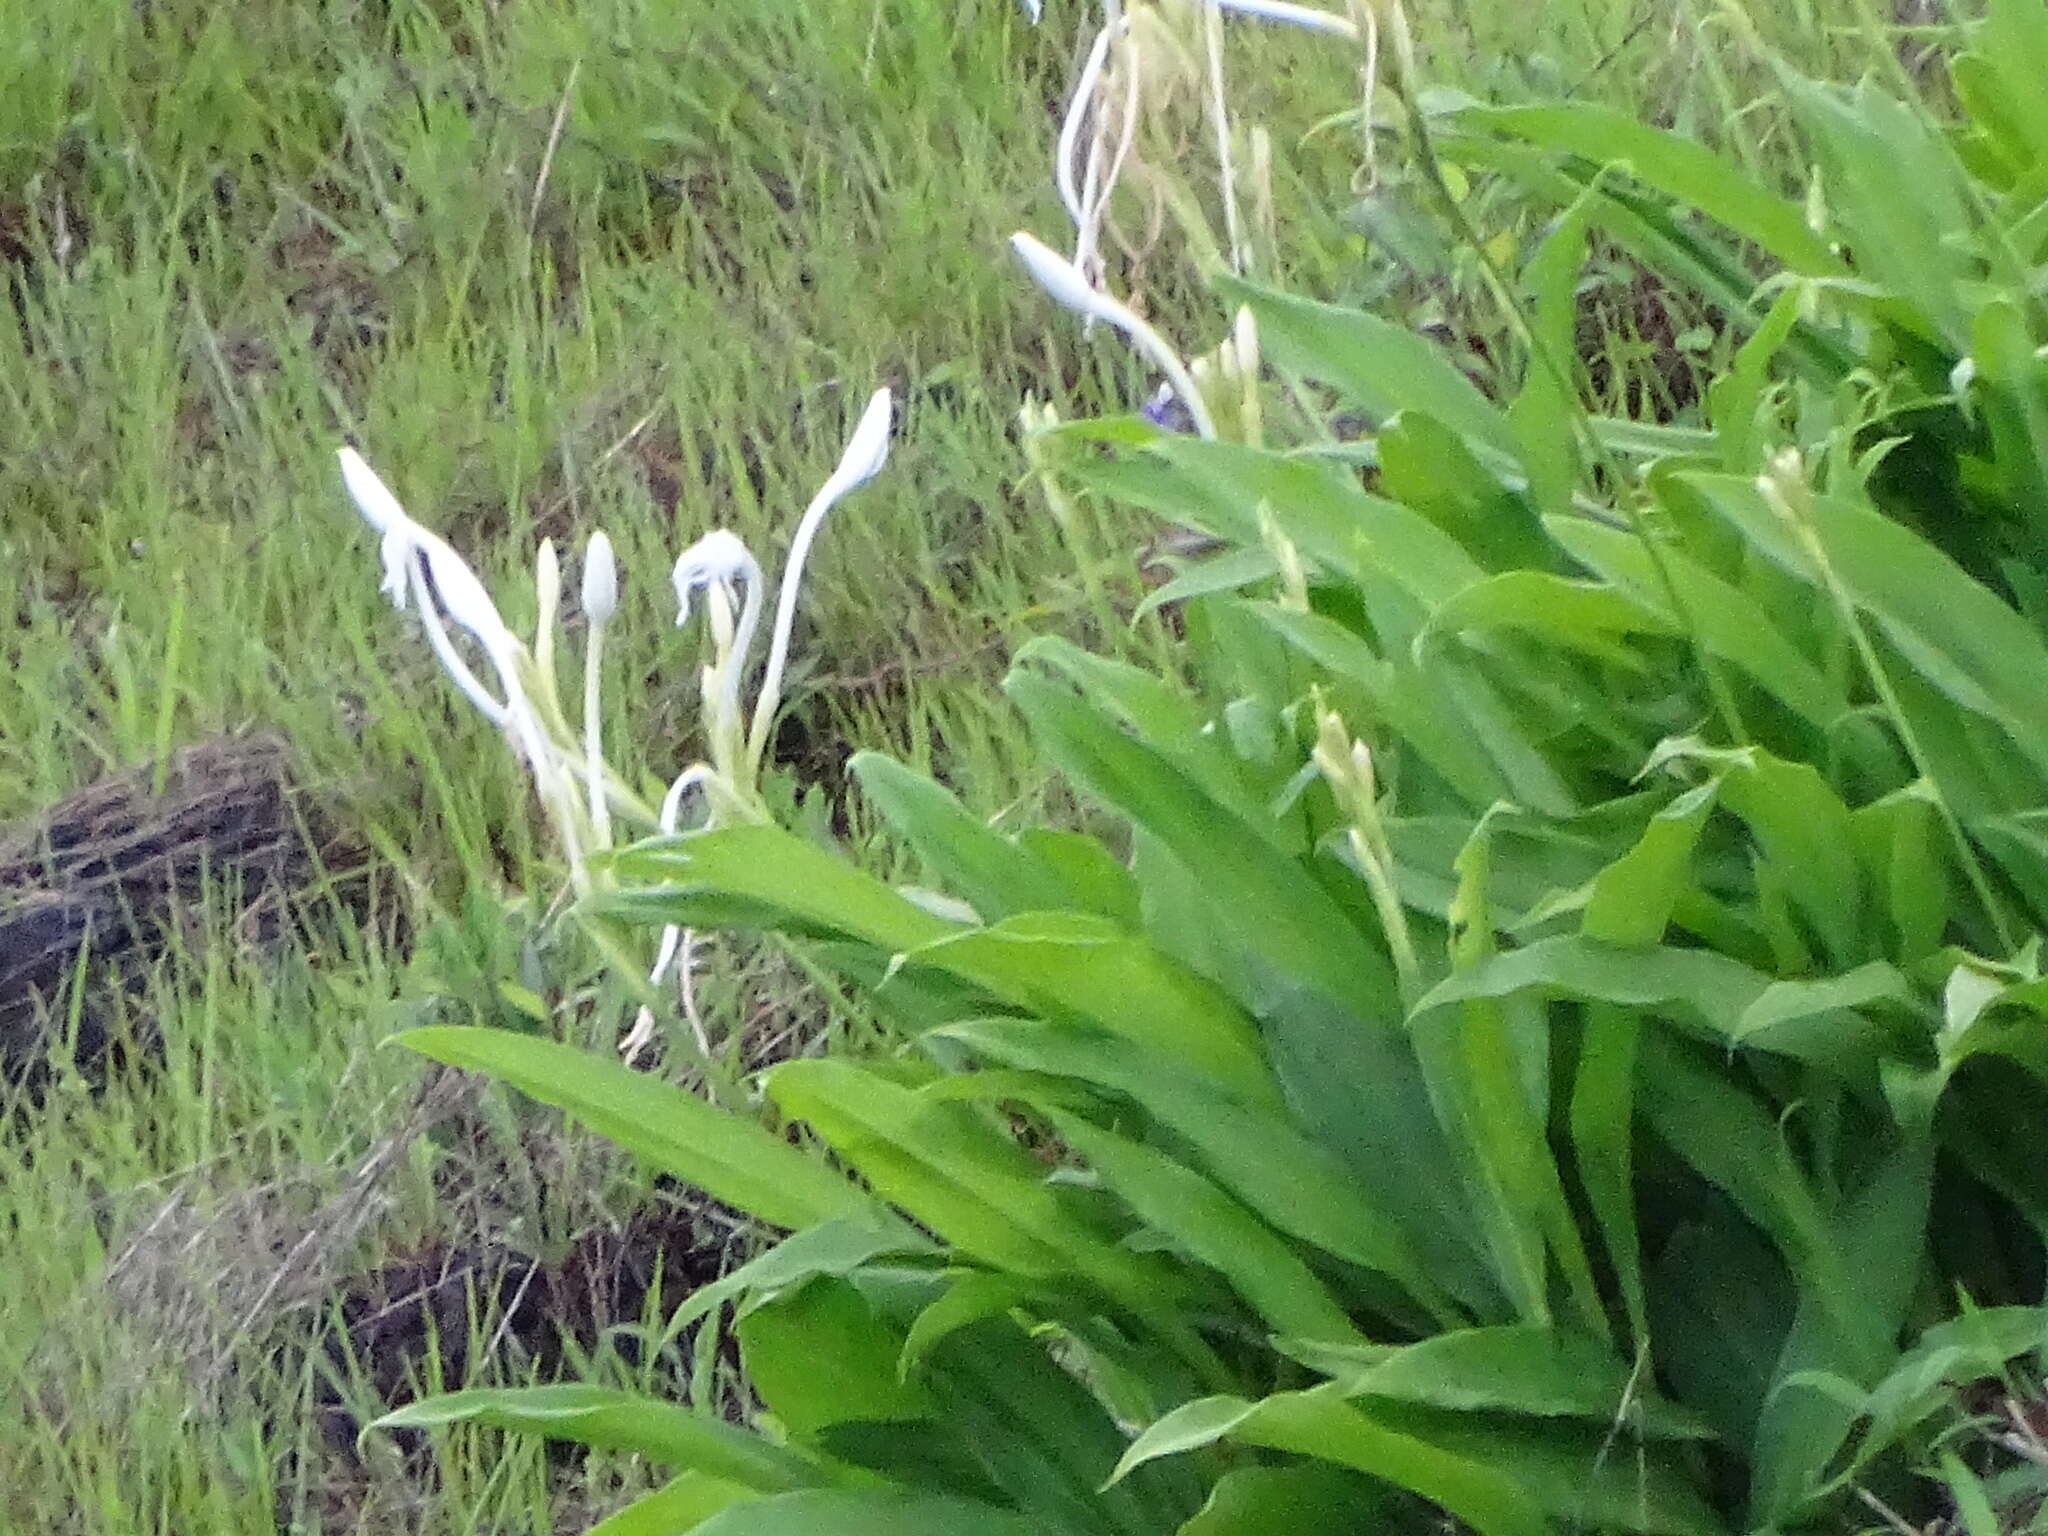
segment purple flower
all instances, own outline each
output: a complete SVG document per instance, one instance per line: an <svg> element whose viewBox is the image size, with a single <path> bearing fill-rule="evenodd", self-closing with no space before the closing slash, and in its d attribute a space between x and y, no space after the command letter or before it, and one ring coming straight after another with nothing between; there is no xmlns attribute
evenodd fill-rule
<svg viewBox="0 0 2048 1536"><path fill-rule="evenodd" d="M1191 412L1169 385L1162 384L1158 389L1140 408L1140 416L1168 433L1187 434L1196 428Z"/></svg>

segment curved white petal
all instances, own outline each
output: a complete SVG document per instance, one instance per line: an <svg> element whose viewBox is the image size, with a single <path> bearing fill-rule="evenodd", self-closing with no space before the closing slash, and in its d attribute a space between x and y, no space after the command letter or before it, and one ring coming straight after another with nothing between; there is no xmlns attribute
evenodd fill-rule
<svg viewBox="0 0 2048 1536"><path fill-rule="evenodd" d="M688 623L692 594L717 582L748 584L750 589L760 584L762 568L739 536L727 529L719 528L705 534L678 557L671 573L678 604L677 625Z"/></svg>
<svg viewBox="0 0 2048 1536"><path fill-rule="evenodd" d="M1091 318L1100 319L1127 331L1137 322L1137 317L1127 307L1089 283L1076 266L1027 232L1019 230L1010 237L1011 247L1035 282L1059 304Z"/></svg>
<svg viewBox="0 0 2048 1536"><path fill-rule="evenodd" d="M387 533L412 522L394 495L353 447L344 446L337 454L345 486L366 520L380 532Z"/></svg>

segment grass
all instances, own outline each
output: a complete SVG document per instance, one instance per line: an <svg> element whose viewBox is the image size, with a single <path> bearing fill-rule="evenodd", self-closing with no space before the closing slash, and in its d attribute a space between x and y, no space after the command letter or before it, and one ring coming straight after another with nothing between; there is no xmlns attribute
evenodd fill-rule
<svg viewBox="0 0 2048 1536"><path fill-rule="evenodd" d="M628 578L608 697L622 765L664 775L692 752L693 662L670 627L667 560L716 523L776 551L874 382L896 386L907 416L890 472L837 513L819 549L784 758L829 786L849 741L939 764L971 805L990 814L1057 795L994 692L1009 647L1046 629L1169 660L1164 634L1105 621L1095 594L1127 606L1147 529L1057 526L1024 478L1008 425L1027 391L1075 411L1124 408L1149 386L1111 342L1085 341L1015 275L1001 249L1011 228L1060 229L1044 168L1083 6L1057 2L1035 32L1006 0L872 0L828 6L700 0L684 22L652 0L321 0L226 8L185 0L1 0L0 256L18 324L0 326L0 556L12 609L0 675L0 821L30 813L87 780L228 727L274 726L384 852L417 946L344 931L313 956L260 962L216 945L168 968L148 1002L167 1052L95 1093L68 1079L0 1141L0 1228L9 1243L0 1361L0 1529L25 1532L556 1531L600 1513L627 1489L463 1436L432 1478L375 1446L365 1466L312 1442L306 1367L268 1349L271 1315L314 1316L325 1284L386 1258L498 1242L548 1254L634 1206L632 1172L490 1099L410 1136L418 1069L375 1043L422 1009L488 1014L536 967L505 939L500 897L546 886L526 807L489 731L451 699L413 625L378 600L372 542L339 493L331 448L351 432L416 513L474 557L516 625L530 620L532 546L608 529ZM1594 93L1768 160L1777 146L1758 77L1724 64L1707 0L1601 1L1530 7L1414 3L1430 77L1478 91ZM1344 83L1321 51L1290 36L1240 34L1234 76L1248 112L1275 125L1282 217L1304 287L1366 295L1386 260L1344 227L1350 148L1308 133ZM772 956L730 955L711 970L707 1010L730 1023L770 1012L808 1037L825 1006ZM1858 59L1857 0L1760 9L1807 62ZM1142 269L1147 301L1181 335L1205 334L1207 309L1163 251ZM540 964L549 1002L578 999L588 978Z"/></svg>

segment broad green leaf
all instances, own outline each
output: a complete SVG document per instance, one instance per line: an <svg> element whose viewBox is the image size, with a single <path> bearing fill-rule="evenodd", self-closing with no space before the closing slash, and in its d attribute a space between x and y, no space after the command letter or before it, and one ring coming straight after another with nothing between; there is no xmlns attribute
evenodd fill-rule
<svg viewBox="0 0 2048 1536"><path fill-rule="evenodd" d="M544 1103L556 1106L642 1160L774 1225L794 1228L842 1217L885 1232L897 1224L892 1216L821 1160L799 1150L755 1122L719 1108L664 1081L595 1054L531 1036L478 1027L429 1026L394 1036L398 1043L448 1065L484 1072Z"/></svg>
<svg viewBox="0 0 2048 1536"><path fill-rule="evenodd" d="M1311 569L1357 586L1380 583L1427 608L1484 575L1486 570L1452 536L1416 510L1362 489L1349 468L1228 443L1176 437L1161 440L1134 462L1087 460L1072 467L1074 477L1112 497L1247 548L1263 546L1262 515L1269 513Z"/></svg>
<svg viewBox="0 0 2048 1536"><path fill-rule="evenodd" d="M1453 539L1487 572L1521 569L1555 569L1558 557L1523 489L1480 460L1464 438L1421 410L1405 409L1383 425L1373 440L1380 476L1380 493L1428 519Z"/></svg>
<svg viewBox="0 0 2048 1536"><path fill-rule="evenodd" d="M2038 587L2042 554L2048 547L2048 429L2048 372L2034 342L2029 315L2016 299L1998 295L1980 306L1971 320L1969 355L1977 371L1970 398L1991 438L1991 457L2004 498L2030 526L2034 570L2014 583L2032 582Z"/></svg>
<svg viewBox="0 0 2048 1536"><path fill-rule="evenodd" d="M1968 1311L1956 1318L1929 1328L1868 1395L1862 1407L1868 1423L1855 1465L1864 1465L1928 1417L1957 1408L1955 1383L1988 1379L2003 1374L2012 1361L2039 1352L2048 1340L2048 1311L2037 1307L2010 1306Z"/></svg>
<svg viewBox="0 0 2048 1536"><path fill-rule="evenodd" d="M754 1501L729 1508L696 1528L696 1536L1067 1536L1072 1527L1051 1527L990 1505L954 1498L878 1489L857 1491L813 1491Z"/></svg>
<svg viewBox="0 0 2048 1536"><path fill-rule="evenodd" d="M1729 1447L1747 1447L1753 1440L1757 1418L1774 1379L1798 1298L1787 1269L1768 1241L1724 1202L1688 1202L1672 1211L1680 1225L1663 1245L1644 1254L1654 1355L1674 1397L1708 1419Z"/></svg>
<svg viewBox="0 0 2048 1536"><path fill-rule="evenodd" d="M2048 649L2028 622L1926 540L1871 509L1835 497L1813 497L1812 524L1835 577L1855 603L1874 618L1900 654L1934 689L1998 724L2014 747L2040 768L2048 765L2048 701L2037 681L2048 672ZM1684 476L1679 478L1774 563L1816 585L1822 579L1793 530L1766 504L1750 482L1711 476Z"/></svg>
<svg viewBox="0 0 2048 1536"><path fill-rule="evenodd" d="M1819 983L1778 983L1764 973L1709 950L1610 945L1581 936L1561 936L1494 956L1443 981L1420 1002L1417 1012L1474 997L1507 997L1523 991L1656 1009L1723 1044L1773 1050L1827 1070L1852 1070L1888 1032L1877 1022L1854 1011L1870 1002L1902 1000L1902 984L1888 966L1865 967L1844 980Z"/></svg>
<svg viewBox="0 0 2048 1536"><path fill-rule="evenodd" d="M1584 409L1577 387L1581 309L1579 289L1585 266L1588 228L1596 195L1589 190L1557 220L1521 273L1529 301L1529 350L1519 392L1508 413L1528 472L1530 498L1535 510L1544 515L1569 515L1580 470L1578 447ZM1554 557L1538 561L1538 569L1554 565Z"/></svg>
<svg viewBox="0 0 2048 1536"><path fill-rule="evenodd" d="M1055 909L1067 904L1067 887L1028 852L972 816L948 789L878 752L861 752L848 765L866 796L951 892L968 902L987 924L1022 911Z"/></svg>
<svg viewBox="0 0 2048 1536"><path fill-rule="evenodd" d="M2036 978L2006 985L1968 965L1957 965L1946 986L1947 1016L1936 1038L1943 1081L1966 1061L1979 1056L2002 1056L2048 1084L2048 980Z"/></svg>
<svg viewBox="0 0 2048 1536"><path fill-rule="evenodd" d="M1159 1063L1123 1041L1014 1020L981 1020L951 1026L943 1032L983 1056L1014 1067L1081 1079L1130 1099L1194 1149L1202 1171L1275 1228L1396 1281L1437 1310L1438 1289L1405 1233L1333 1159L1302 1137L1286 1120L1239 1103L1211 1084Z"/></svg>
<svg viewBox="0 0 2048 1536"><path fill-rule="evenodd" d="M1419 650L1450 636L1496 629L1520 630L1569 650L1579 651L1634 670L1644 670L1649 662L1623 644L1628 637L1638 635L1670 635L1678 630L1673 621L1642 605L1612 586L1569 580L1542 571L1508 571L1471 586L1438 608L1415 643Z"/></svg>
<svg viewBox="0 0 2048 1536"><path fill-rule="evenodd" d="M1551 993L1670 1010L1704 1022L1721 1035L1732 1035L1742 1013L1772 982L1768 976L1710 951L1607 944L1577 936L1560 936L1496 955L1447 979L1424 998L1418 1009L1484 996L1504 997L1528 987Z"/></svg>
<svg viewBox="0 0 2048 1536"><path fill-rule="evenodd" d="M682 1467L762 1493L823 1485L846 1475L794 1450L774 1444L750 1432L664 1400L578 1383L525 1388L479 1389L432 1397L381 1417L371 1429L432 1428L468 1423L639 1455L659 1465Z"/></svg>
<svg viewBox="0 0 2048 1536"><path fill-rule="evenodd" d="M1636 1200L1635 1169L1635 1077L1643 1019L1636 1010L1607 1003L1588 1005L1571 1095L1568 1120L1576 1167L1629 1320L1630 1336L1638 1347L1646 1347L1650 1336Z"/></svg>
<svg viewBox="0 0 2048 1536"><path fill-rule="evenodd" d="M1455 1330L1409 1346L1359 1349L1283 1340L1286 1351L1334 1379L1347 1399L1375 1399L1454 1411L1580 1419L1601 1425L1624 1425L1630 1433L1659 1438L1698 1439L1711 1433L1697 1418L1644 1392L1629 1368L1606 1344L1587 1336L1545 1326L1520 1324Z"/></svg>
<svg viewBox="0 0 2048 1536"><path fill-rule="evenodd" d="M1425 686L1415 665L1405 657L1398 661L1384 661L1363 638L1328 616L1263 602L1246 608L1302 654L1363 695L1373 718L1385 725L1471 804L1482 807L1511 792L1507 777L1473 733L1460 728L1460 722L1439 707L1436 694ZM1369 728L1373 720L1357 720L1353 727Z"/></svg>
<svg viewBox="0 0 2048 1536"><path fill-rule="evenodd" d="M1921 1006L1906 978L1888 962L1874 961L1837 976L1774 982L1746 1008L1736 1024L1731 1044L1769 1050L1823 1064L1836 1055L1835 1067L1846 1076L1859 1064L1851 1052L1881 1048L1889 1036L1903 1051L1915 1038ZM1870 1012L1887 1012L1911 1022L1907 1028L1888 1030L1879 1020L1864 1018Z"/></svg>
<svg viewBox="0 0 2048 1536"><path fill-rule="evenodd" d="M1035 1293L1038 1287L1011 1274L973 1270L959 1273L940 1296L919 1312L905 1335L896 1363L897 1375L907 1380L916 1372L929 1352L953 1333L972 1324L1010 1313Z"/></svg>
<svg viewBox="0 0 2048 1536"><path fill-rule="evenodd" d="M1728 1196L1747 1219L1774 1242L1805 1296L1817 1301L1844 1334L1853 1336L1859 1323L1854 1284L1818 1196L1799 1167L1774 1111L1694 1050L1657 1034L1645 1038L1637 1086L1644 1121L1685 1163Z"/></svg>
<svg viewBox="0 0 2048 1536"><path fill-rule="evenodd" d="M1012 1502L988 1473L974 1447L964 1442L955 1424L934 1418L913 1420L844 1420L821 1427L810 1442L816 1450L873 1475L882 1485L1006 1507Z"/></svg>
<svg viewBox="0 0 2048 1536"><path fill-rule="evenodd" d="M1282 1466L1248 1466L1230 1471L1218 1480L1201 1512L1180 1527L1177 1536L1351 1536L1362 1530L1380 1528L1385 1493L1351 1470L1326 1463L1303 1462Z"/></svg>
<svg viewBox="0 0 2048 1536"><path fill-rule="evenodd" d="M1806 1267L1808 1282L1778 1370L1780 1383L1760 1414L1752 1457L1752 1510L1755 1517L1774 1524L1816 1510L1813 1485L1853 1433L1854 1410L1822 1393L1786 1390L1782 1383L1809 1370L1871 1382L1897 1358L1897 1342L1922 1281L1935 1165L1930 1113L1887 1138L1875 1155L1864 1153L1865 1171L1827 1213L1831 1246Z"/></svg>
<svg viewBox="0 0 2048 1536"><path fill-rule="evenodd" d="M1850 707L1841 690L1777 628L1766 611L1738 588L1722 580L1674 544L1661 548L1661 567L1638 535L1580 519L1550 521L1549 530L1572 554L1646 608L1660 615L1711 653L1726 660L1821 731L1827 731Z"/></svg>
<svg viewBox="0 0 2048 1536"><path fill-rule="evenodd" d="M691 1323L731 1301L750 1296L757 1301L770 1299L817 1276L843 1277L880 1258L935 1257L940 1248L908 1225L896 1220L893 1231L863 1221L839 1219L797 1231L753 1259L692 1293L670 1317L667 1336L674 1338Z"/></svg>
<svg viewBox="0 0 2048 1536"><path fill-rule="evenodd" d="M2010 1523L1994 1505L1992 1496L1984 1481L1957 1453L1951 1445L1940 1447L1939 1462L1942 1483L1946 1488L1966 1536L2000 1536Z"/></svg>
<svg viewBox="0 0 2048 1536"><path fill-rule="evenodd" d="M1217 283L1228 302L1250 306L1257 322L1262 350L1279 368L1328 385L1377 418L1384 419L1405 408L1424 411L1461 433L1511 456L1516 450L1515 438L1500 410L1431 343L1413 329L1363 310L1324 304L1224 276Z"/></svg>
<svg viewBox="0 0 2048 1536"><path fill-rule="evenodd" d="M1257 1402L1226 1396L1206 1398L1182 1406L1152 1425L1133 1443L1116 1470L1119 1476L1158 1458L1184 1454L1229 1439L1316 1458L1387 1480L1431 1500L1483 1536L1549 1536L1542 1512L1508 1471L1470 1462L1386 1427L1323 1388L1311 1393L1287 1393Z"/></svg>
<svg viewBox="0 0 2048 1536"><path fill-rule="evenodd" d="M1046 1182L1044 1167L969 1106L926 1097L843 1061L808 1059L785 1062L766 1074L767 1092L786 1113L806 1121L877 1191L971 1257L1031 1279L1086 1281L1141 1315L1155 1316L1172 1302L1170 1271L1120 1248L1086 1222Z"/></svg>
<svg viewBox="0 0 2048 1536"><path fill-rule="evenodd" d="M1089 705L1105 719L1115 719L1175 765L1219 803L1249 817L1263 810L1236 760L1213 732L1206 730L1206 718L1193 701L1161 679L1133 665L1088 653L1060 635L1043 635L1027 643L1015 654L1015 666L1034 665L1062 676Z"/></svg>
<svg viewBox="0 0 2048 1536"><path fill-rule="evenodd" d="M891 951L910 949L960 929L961 925L938 918L865 873L800 836L771 825L750 823L646 841L613 854L610 867L623 888L590 901L599 914L650 925L674 923L704 927L766 927L829 936L850 936Z"/></svg>
<svg viewBox="0 0 2048 1536"><path fill-rule="evenodd" d="M748 1311L737 1327L747 1381L770 1412L795 1438L808 1440L829 1425L858 1420L914 1421L932 1417L933 1399L916 1383L903 1380L896 1369L904 1341L899 1330L881 1320L849 1281L821 1277Z"/></svg>
<svg viewBox="0 0 2048 1536"><path fill-rule="evenodd" d="M1532 1085L1548 1086L1548 1032L1540 1011L1513 1012L1500 998L1475 997L1441 1010L1417 1009L1408 1026L1453 1150L1494 1255L1496 1273L1522 1321L1549 1323L1551 1316L1551 1263L1554 1259L1583 1326L1602 1329L1606 1319L1547 1140L1547 1100L1536 1098ZM1454 861L1459 884L1447 913L1453 974L1481 965L1495 953L1496 928L1488 892L1494 813L1483 816Z"/></svg>
<svg viewBox="0 0 2048 1536"><path fill-rule="evenodd" d="M679 1536L695 1530L719 1510L759 1495L744 1486L693 1471L684 1473L658 1489L643 1496L588 1529L583 1536Z"/></svg>
<svg viewBox="0 0 2048 1536"><path fill-rule="evenodd" d="M1013 670L1004 689L1030 721L1035 739L1084 791L1143 826L1189 870L1199 872L1223 926L1237 946L1271 972L1323 990L1354 1012L1363 1027L1390 1027L1394 987L1391 962L1301 865L1272 846L1261 832L1215 801L1158 752L1122 732L1068 691L1026 670Z"/></svg>
<svg viewBox="0 0 2048 1536"><path fill-rule="evenodd" d="M1971 257L1961 238L1977 224L1971 203L1933 117L1919 101L1909 104L1883 94L1867 81L1852 89L1813 82L1781 66L1778 71L1781 87L1821 158L1833 212L1855 249L1859 275L1882 284L1919 311L1929 340L1947 340L1959 354L1968 343L1960 296L1973 276Z"/></svg>
<svg viewBox="0 0 2048 1536"><path fill-rule="evenodd" d="M1937 950L1942 940L1953 901L1951 847L1931 790L1924 782L1917 782L1851 813L1853 835L1868 885L1889 921L1887 951L1897 963L1909 966Z"/></svg>
<svg viewBox="0 0 2048 1536"><path fill-rule="evenodd" d="M1589 103L1471 109L1462 114L1470 125L1487 127L1577 155L1597 166L1622 164L1638 179L1766 249L1784 266L1809 275L1843 275L1847 269L1810 228L1800 206L1751 181L1714 151L1679 133L1652 127L1619 110Z"/></svg>
<svg viewBox="0 0 2048 1536"><path fill-rule="evenodd" d="M1693 854L1702 828L1714 805L1720 785L1713 780L1682 793L1653 816L1632 848L1591 881L1580 930L1589 939L1616 945L1655 946L1663 942L1681 895L1692 883Z"/></svg>
<svg viewBox="0 0 2048 1536"><path fill-rule="evenodd" d="M1705 1536L1725 1529L1669 1458L1651 1447L1606 1443L1608 1432L1344 1400L1337 1383L1304 1391L1277 1394L1256 1403L1230 1396L1197 1400L1166 1416L1134 1441L1119 1470L1228 1439L1336 1463L1404 1487L1437 1505L1483 1536L1537 1536L1559 1524L1672 1536Z"/></svg>
<svg viewBox="0 0 2048 1536"><path fill-rule="evenodd" d="M1752 862L1768 931L1773 931L1782 970L1853 965L1869 958L1874 946L1865 911L1865 893L1849 809L1819 772L1809 764L1783 760L1759 748L1721 749L1691 738L1662 743L1650 759L1651 770L1676 762L1700 765L1716 774L1719 803L1747 824L1756 849ZM1813 939L1819 940L1819 955L1809 953Z"/></svg>
<svg viewBox="0 0 2048 1536"><path fill-rule="evenodd" d="M1262 546L1231 548L1209 559L1192 563L1184 570L1148 593L1132 613L1134 623L1169 605L1224 592L1231 592L1272 579L1279 570L1274 556Z"/></svg>
<svg viewBox="0 0 2048 1536"><path fill-rule="evenodd" d="M1098 840L1080 832L1043 828L1021 830L1016 839L1065 883L1071 904L1133 929L1142 927L1142 899L1135 877Z"/></svg>
<svg viewBox="0 0 2048 1536"><path fill-rule="evenodd" d="M1151 1148L1102 1129L1070 1114L1052 1117L1062 1140L1094 1168L1111 1191L1124 1201L1139 1218L1183 1247L1199 1261L1220 1272L1275 1332L1308 1339L1351 1340L1361 1336L1307 1265L1264 1223L1210 1181Z"/></svg>
<svg viewBox="0 0 2048 1536"><path fill-rule="evenodd" d="M1330 1157L1389 1219L1422 1261L1433 1283L1456 1301L1464 1316L1496 1320L1507 1316L1507 1296L1493 1267L1465 1179L1457 1177L1451 1144L1411 1031L1382 1035L1363 1033L1348 1015L1319 997L1277 984L1262 1008L1270 1054L1287 1098L1293 1124L1322 1154Z"/></svg>
<svg viewBox="0 0 2048 1536"><path fill-rule="evenodd" d="M1202 1494L1193 1467L1152 1467L1117 1487L1105 1487L1129 1437L1102 1405L1096 1362L1079 1360L1071 1337L1035 1338L1008 1318L991 1317L951 1332L931 1350L923 1378L939 1403L939 1420L978 1457L987 1476L1019 1510L1054 1528L1112 1536L1150 1536L1198 1508ZM1162 1369L1152 1389L1178 1379L1177 1373ZM1055 1351L1073 1370L1055 1363Z"/></svg>
<svg viewBox="0 0 2048 1536"><path fill-rule="evenodd" d="M1148 941L1102 919L1079 913L1035 912L946 939L911 953L907 958L919 964L937 966L978 983L998 997L1058 1020L1086 1023L1126 1038L1194 1071L1208 1075L1248 1102L1278 1106L1278 1093L1265 1066L1254 1027L1227 994L1154 948Z"/></svg>
<svg viewBox="0 0 2048 1536"><path fill-rule="evenodd" d="M1714 439L1700 451L1716 451L1729 471L1740 473L1762 470L1768 446L1777 436L1769 404L1770 367L1798 321L1802 295L1796 287L1787 287L1777 298L1754 333L1739 347L1729 368L1707 387L1708 410L1715 429Z"/></svg>
<svg viewBox="0 0 2048 1536"><path fill-rule="evenodd" d="M2048 161L2048 105L2031 86L2048 68L2048 16L2024 0L1990 0L1980 35L1980 58L1998 78L2000 88L1987 93L2002 114L2009 114L2036 161Z"/></svg>

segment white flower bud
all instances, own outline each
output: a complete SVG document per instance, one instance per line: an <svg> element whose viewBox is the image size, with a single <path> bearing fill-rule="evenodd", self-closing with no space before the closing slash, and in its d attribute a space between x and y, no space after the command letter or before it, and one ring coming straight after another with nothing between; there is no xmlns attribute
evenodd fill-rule
<svg viewBox="0 0 2048 1536"><path fill-rule="evenodd" d="M616 557L610 539L601 529L593 533L586 547L582 573L582 607L589 624L601 627L609 622L617 610L619 589Z"/></svg>
<svg viewBox="0 0 2048 1536"><path fill-rule="evenodd" d="M888 454L893 413L893 401L889 390L883 387L872 395L831 478L842 494L869 480L884 467Z"/></svg>

